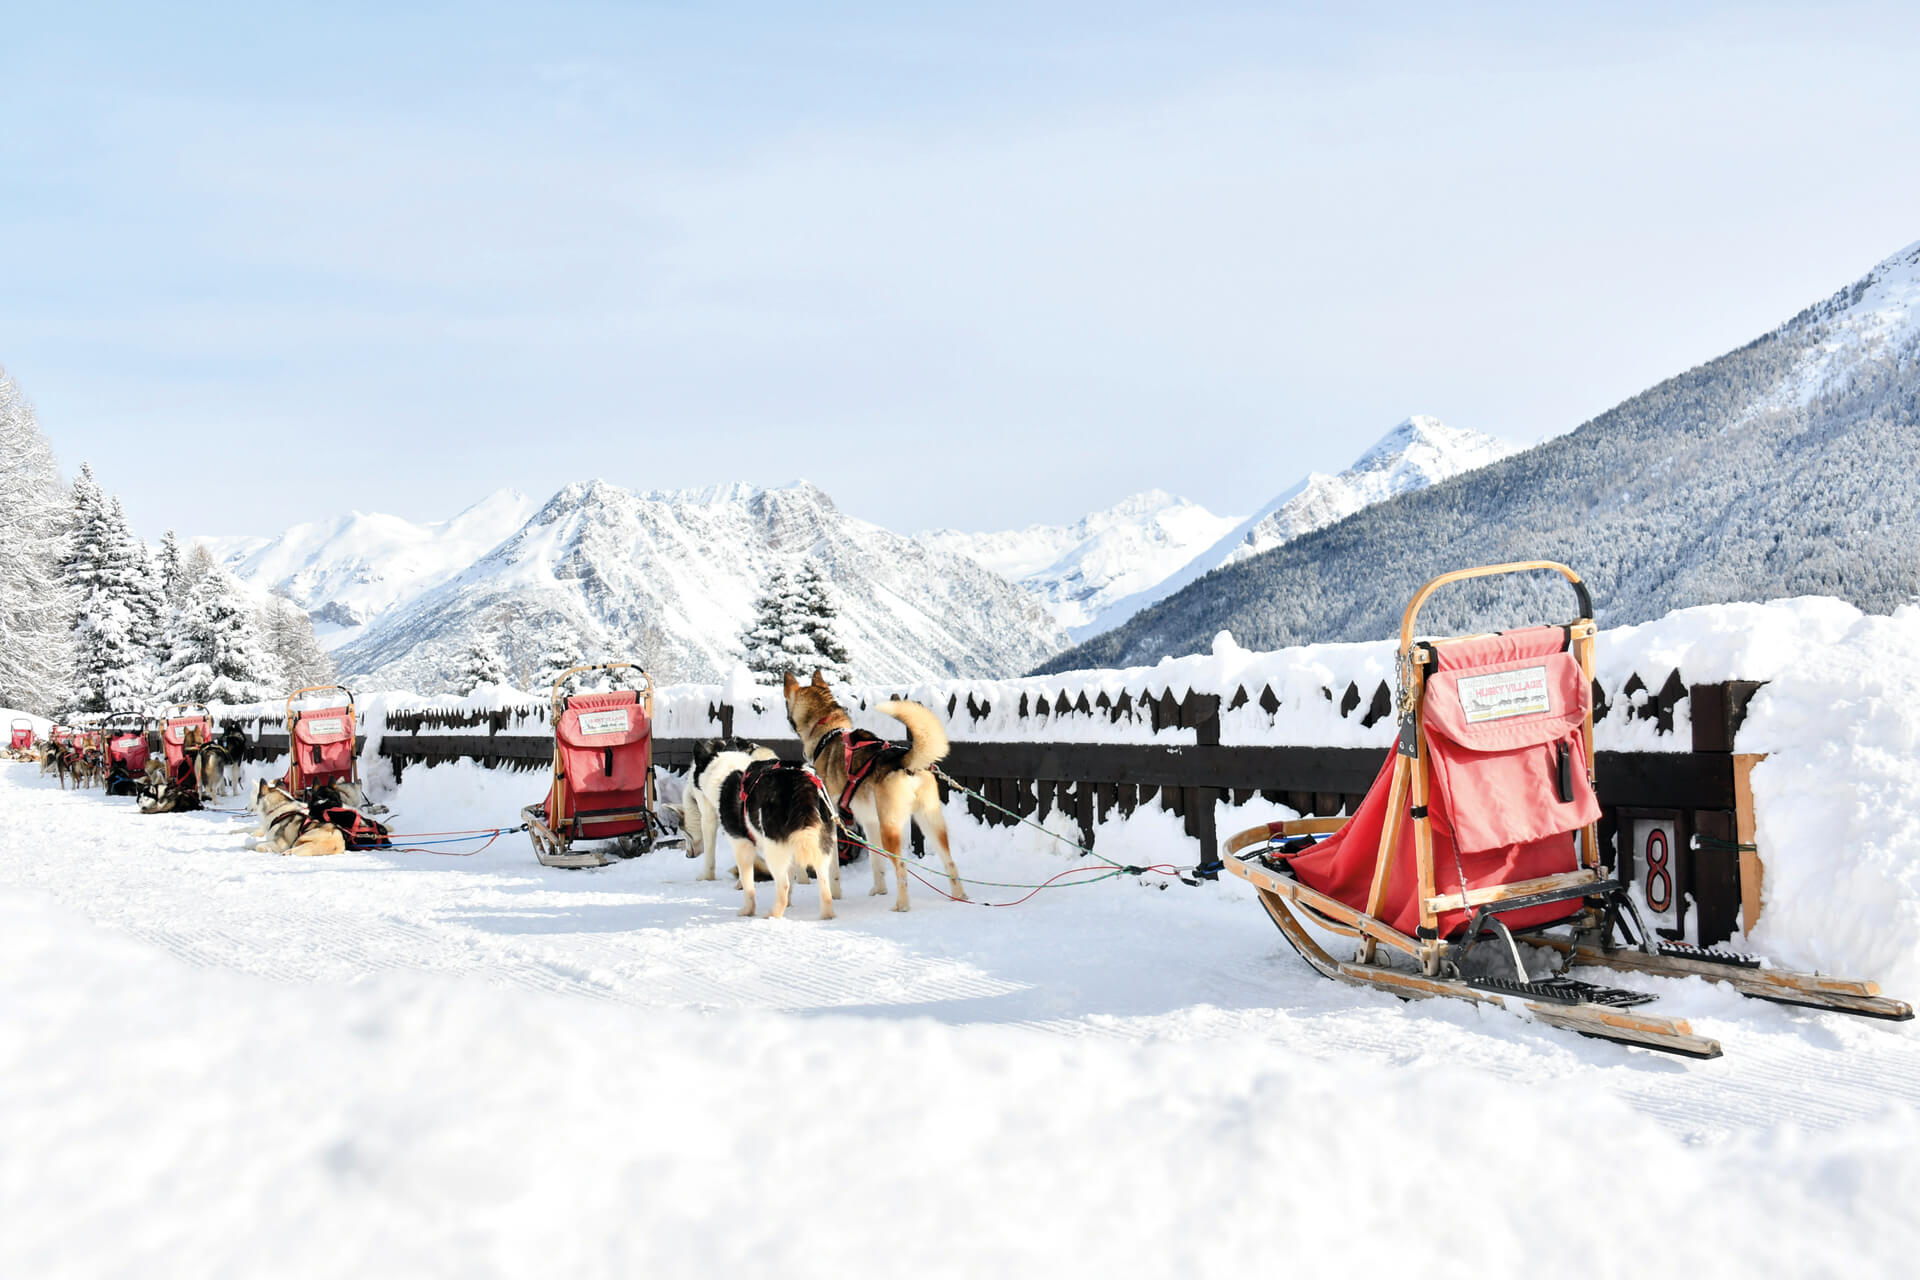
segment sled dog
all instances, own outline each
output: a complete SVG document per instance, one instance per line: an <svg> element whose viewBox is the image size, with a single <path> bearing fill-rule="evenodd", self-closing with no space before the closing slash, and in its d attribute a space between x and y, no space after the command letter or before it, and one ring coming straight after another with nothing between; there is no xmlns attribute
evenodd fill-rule
<svg viewBox="0 0 1920 1280"><path fill-rule="evenodd" d="M66 761L67 774L73 779L73 788L77 790L93 786L104 786L103 753L92 750L77 750Z"/></svg>
<svg viewBox="0 0 1920 1280"><path fill-rule="evenodd" d="M182 793L169 780L165 764L160 758L150 759L145 768L143 778L136 791L138 809L143 813L153 814L178 811L183 798Z"/></svg>
<svg viewBox="0 0 1920 1280"><path fill-rule="evenodd" d="M947 755L948 740L936 716L923 705L902 699L881 704L876 709L904 723L909 743L903 747L854 729L847 711L838 703L818 669L804 686L788 673L784 683L788 718L802 742L802 749L841 809L849 810L870 839L875 838L888 856L870 855L874 877L871 896L886 893L886 862L894 862L897 887L894 911L910 910L907 876L897 861L906 847L907 822L912 821L934 840L949 878L952 897L967 900L951 851L936 778L929 770Z"/></svg>
<svg viewBox="0 0 1920 1280"><path fill-rule="evenodd" d="M303 856L321 856L345 852L345 837L338 827L325 823L308 826L308 809L280 784L263 779L257 784L254 798L249 807L260 814L261 821L254 834L259 837L251 847L256 850Z"/></svg>
<svg viewBox="0 0 1920 1280"><path fill-rule="evenodd" d="M770 757L752 760L741 770L728 772L717 785L720 827L732 842L744 901L739 915L751 917L755 914L755 880L751 859L764 861L775 883L774 918L785 916L797 870L810 870L819 890L820 919L832 919L839 877L837 823L820 778L809 766L782 762ZM709 775L738 759L737 753L723 753L709 768Z"/></svg>
<svg viewBox="0 0 1920 1280"><path fill-rule="evenodd" d="M241 786L240 755L224 740L217 740L200 749L194 759L194 777L203 801L210 803L224 796L238 794Z"/></svg>
<svg viewBox="0 0 1920 1280"><path fill-rule="evenodd" d="M683 828L687 834L687 858L702 857L702 868L696 880L714 880L716 843L723 834L719 819L720 788L726 775L740 773L754 760L775 758L772 751L737 738L713 738L696 745L693 765L680 809Z"/></svg>

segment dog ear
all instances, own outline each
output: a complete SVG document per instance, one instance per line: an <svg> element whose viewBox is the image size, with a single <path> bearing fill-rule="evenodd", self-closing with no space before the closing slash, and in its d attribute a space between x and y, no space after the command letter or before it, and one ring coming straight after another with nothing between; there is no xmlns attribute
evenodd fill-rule
<svg viewBox="0 0 1920 1280"><path fill-rule="evenodd" d="M783 685L784 691L789 697L799 686L798 682L791 672L786 672L783 677Z"/></svg>
<svg viewBox="0 0 1920 1280"><path fill-rule="evenodd" d="M817 668L813 671L812 680L813 687L828 688L828 683L824 678L821 670Z"/></svg>

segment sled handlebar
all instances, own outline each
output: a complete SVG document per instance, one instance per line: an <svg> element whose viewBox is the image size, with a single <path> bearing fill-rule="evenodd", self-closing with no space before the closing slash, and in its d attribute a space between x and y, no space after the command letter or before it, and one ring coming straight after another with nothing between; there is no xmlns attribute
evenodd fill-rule
<svg viewBox="0 0 1920 1280"><path fill-rule="evenodd" d="M1581 608L1577 621L1592 621L1593 613L1590 593L1580 576L1567 565L1552 561L1536 560L1475 567L1446 573L1432 579L1419 589L1405 611L1401 628L1400 651L1404 654L1412 647L1418 613L1427 601L1440 587L1460 581L1534 571L1549 571L1561 574L1575 591Z"/></svg>
<svg viewBox="0 0 1920 1280"><path fill-rule="evenodd" d="M351 714L355 709L354 694L344 686L332 684L303 687L289 694L287 700L287 719L290 728L295 712L294 703L305 694L335 691L345 695L345 702L340 704L328 704L327 708L316 707L303 709L308 710L330 709L335 706L343 708Z"/></svg>
<svg viewBox="0 0 1920 1280"><path fill-rule="evenodd" d="M551 698L552 718L556 724L562 712L564 699L561 690L565 681L578 674L596 671L624 669L637 672L644 684L635 690L644 700L650 716L655 685L650 676L640 664L626 661L612 661L599 663L578 665L561 672L554 679Z"/></svg>

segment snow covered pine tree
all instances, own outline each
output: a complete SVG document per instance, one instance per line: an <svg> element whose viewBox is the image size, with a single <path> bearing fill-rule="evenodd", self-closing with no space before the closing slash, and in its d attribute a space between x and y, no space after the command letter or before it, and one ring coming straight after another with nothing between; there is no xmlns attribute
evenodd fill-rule
<svg viewBox="0 0 1920 1280"><path fill-rule="evenodd" d="M152 696L153 673L148 658L153 613L147 557L132 536L118 502L109 500L92 475L90 466L84 463L72 489L72 537L59 573L76 603L72 631L76 657L76 685L68 706L78 712L147 713Z"/></svg>
<svg viewBox="0 0 1920 1280"><path fill-rule="evenodd" d="M454 689L463 695L470 695L483 684L509 685L511 681L507 663L494 636L482 630L475 634L462 655L457 669L454 674Z"/></svg>
<svg viewBox="0 0 1920 1280"><path fill-rule="evenodd" d="M166 662L161 674L161 698L174 702L211 702L244 703L274 696L286 691L285 673L279 670L259 631L252 609L244 602L238 584L224 571L216 567L206 572L194 586L168 631Z"/></svg>
<svg viewBox="0 0 1920 1280"><path fill-rule="evenodd" d="M185 581L186 565L175 531L168 528L163 535L160 550L156 559L156 566L167 603L171 607L177 609L184 601L188 585Z"/></svg>
<svg viewBox="0 0 1920 1280"><path fill-rule="evenodd" d="M66 531L64 494L51 450L17 384L0 369L0 705L49 716L66 700L74 666L73 603L60 570Z"/></svg>
<svg viewBox="0 0 1920 1280"><path fill-rule="evenodd" d="M815 664L828 679L844 682L851 679L849 656L837 633L838 610L830 583L814 561L803 562L795 581L802 617L802 626L816 656Z"/></svg>
<svg viewBox="0 0 1920 1280"><path fill-rule="evenodd" d="M336 679L334 664L315 638L310 617L297 603L277 588L259 610L257 621L266 647L290 689L329 684Z"/></svg>
<svg viewBox="0 0 1920 1280"><path fill-rule="evenodd" d="M828 585L816 567L807 561L796 573L779 564L770 569L761 593L754 603L754 617L742 637L746 665L754 674L777 678L790 672L800 676L819 668L830 678L847 679L847 653L833 632L837 611L830 598Z"/></svg>

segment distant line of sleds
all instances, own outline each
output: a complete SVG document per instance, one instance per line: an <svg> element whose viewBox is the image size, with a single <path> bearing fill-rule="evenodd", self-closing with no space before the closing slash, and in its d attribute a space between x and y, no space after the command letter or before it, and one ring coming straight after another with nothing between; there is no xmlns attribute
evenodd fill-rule
<svg viewBox="0 0 1920 1280"><path fill-rule="evenodd" d="M1890 1020L1911 1019L1911 1005L1883 996L1873 982L1781 970L1756 957L1662 939L1646 927L1625 882L1602 865L1593 764L1594 611L1585 583L1559 562L1529 561L1458 570L1427 582L1404 611L1398 645L1398 737L1373 785L1351 815L1264 823L1229 839L1223 868L1248 882L1288 943L1321 975L1407 998L1445 997L1495 1006L1584 1035L1701 1059L1720 1056L1719 1042L1695 1034L1686 1021L1642 1011L1657 994L1609 987L1571 976L1580 967L1707 978L1759 999ZM752 758L750 743L710 744L747 749L706 808L733 807L688 824L720 822L760 860L782 862L798 840L804 865L815 866L811 845L855 820L876 828L876 893L908 820L936 828L956 901L965 899L936 802L929 814L918 793L947 745L937 719L913 703L887 704L910 728L904 747L855 730L817 675L812 686L786 679L787 709L808 757L796 765ZM653 682L635 663L600 663L563 672L552 688L553 767L546 798L521 814L539 860L550 867L588 867L648 851L664 833L652 762ZM342 847L385 843L355 772L353 695L337 686L299 691L288 700L289 774L277 786L284 801L342 831ZM149 771L138 726L55 731L54 745L78 778L103 769L107 789L143 794L143 806L197 806L220 786L198 766L219 747L204 707L173 707L158 730L160 769ZM1435 591L1462 580L1531 572L1557 573L1574 589L1580 608L1573 620L1483 635L1419 637L1417 616ZM804 782L759 789L754 770L800 770ZM569 682L593 672L628 687L568 693ZM860 789L881 763L899 803ZM837 888L837 861L818 881L825 917ZM1352 940L1352 957L1340 959L1328 936ZM899 866L898 909L906 909L905 872ZM779 876L777 907L784 911L789 883ZM741 867L750 914L752 874ZM24 749L16 723L10 750Z"/></svg>

